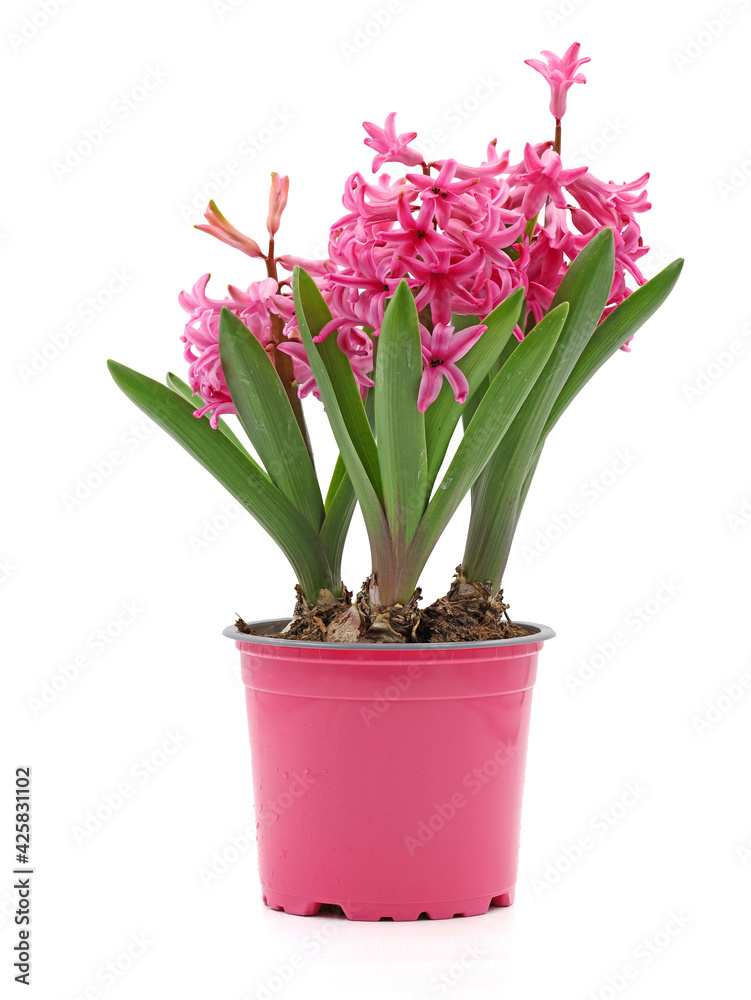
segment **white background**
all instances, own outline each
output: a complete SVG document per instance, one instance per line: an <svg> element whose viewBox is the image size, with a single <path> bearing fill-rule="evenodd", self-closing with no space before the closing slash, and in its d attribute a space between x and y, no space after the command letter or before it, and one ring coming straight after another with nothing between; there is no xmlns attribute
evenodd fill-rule
<svg viewBox="0 0 751 1000"><path fill-rule="evenodd" d="M3 177L0 213L5 412L1 608L5 626L0 855L1 989L10 996L24 991L12 981L12 778L16 765L32 764L34 777L34 982L28 994L42 998L106 997L257 998L297 953L305 964L276 995L339 998L440 996L434 976L447 972L450 997L745 996L751 856L748 732L751 674L747 628L751 479L748 467L749 385L748 235L751 162L748 66L750 3L576 0L508 2L402 0L383 29L368 23L384 1L318 4L147 0L122 3L70 0L46 20L33 0L12 0L2 10ZM142 416L109 380L107 356L159 377L169 368L183 375L177 293L210 269L217 290L263 276L256 263L192 229L215 180L219 207L243 231L261 237L271 169L291 175L290 200L278 244L283 253L319 254L348 173L371 167L359 124L398 109L400 128L447 132L434 154L479 163L490 138L518 158L524 143L550 136L547 85L522 62L547 47L560 51L581 40L589 83L570 92L563 160L589 163L598 175L622 181L649 169L652 212L642 218L650 274L680 254L688 263L672 299L584 392L550 441L525 510L505 584L513 615L551 624L559 634L543 651L533 713L517 903L481 917L410 925L296 918L264 909L260 899L253 844L207 888L200 875L253 826L247 734L236 650L220 633L237 611L250 620L287 614L294 577L259 528L243 514L222 519L223 490L159 431L141 434ZM433 557L423 580L428 601L445 591L463 546L460 515ZM53 165L106 116L116 127L79 165L57 177ZM94 834L80 835L81 824L125 781L134 794ZM369 570L362 534L355 531L345 557L345 579L356 588ZM110 986L99 972L133 944L143 934L150 944ZM98 654L90 638L135 602L130 624ZM679 910L689 922L649 962L639 957ZM251 158L237 153L281 111L288 123ZM321 466L333 461L320 409L310 403ZM46 687L82 654L88 665L53 699ZM80 332L41 365L36 355L73 321ZM103 480L81 503L65 501L98 468ZM587 833L592 845L568 867L563 851ZM638 972L617 994L607 986L630 961ZM471 944L483 956L460 976L455 965ZM624 815L618 805L630 781L644 790ZM151 70L162 82L141 102L138 86ZM185 740L170 757L157 752L172 731ZM619 630L626 640L612 657L597 653ZM313 956L309 936L324 925L330 938ZM105 294L114 271L128 279L118 294ZM625 472L609 474L620 450L631 456ZM133 92L136 107L123 117L121 95ZM586 660L592 679L570 691ZM597 815L621 816L601 835ZM605 490L590 501L593 476ZM100 310L86 320L89 296ZM105 474L113 450L122 461Z"/></svg>

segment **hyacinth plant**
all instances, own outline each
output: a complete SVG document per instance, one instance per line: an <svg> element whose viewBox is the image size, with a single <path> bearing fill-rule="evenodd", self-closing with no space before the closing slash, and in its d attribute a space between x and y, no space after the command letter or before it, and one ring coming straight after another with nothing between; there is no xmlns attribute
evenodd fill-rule
<svg viewBox="0 0 751 1000"><path fill-rule="evenodd" d="M544 444L566 408L609 356L628 349L633 335L670 294L682 267L678 259L646 283L637 262L647 252L636 217L648 209L645 174L629 184L598 180L587 167L565 169L561 156L561 123L571 85L585 82L577 43L559 57L548 51L527 63L548 80L554 139L526 145L516 164L491 141L484 162L472 167L448 158L428 163L414 144L416 132L398 133L393 113L382 127L365 122L375 183L356 171L345 181L344 214L331 227L327 259L314 261L277 253L275 243L288 196L289 179L272 173L266 249L230 224L212 201L199 228L265 265L266 276L217 300L207 295L208 273L179 298L189 317L183 335L189 382L169 374L166 387L113 361L109 369L124 392L208 469L261 524L285 553L298 579L298 599L289 637L350 641L404 641L495 637L518 633L505 615L500 590L514 532ZM427 609L418 609L420 575L436 543L465 496L471 492L471 515L462 562L446 597ZM340 454L327 489L321 491L301 400L311 394L322 402ZM370 543L370 574L354 603L341 578L342 552L356 503L362 512ZM237 416L257 459L225 422L228 413ZM453 454L448 450L460 421L464 432ZM398 177L380 171L385 164L401 165Z"/></svg>

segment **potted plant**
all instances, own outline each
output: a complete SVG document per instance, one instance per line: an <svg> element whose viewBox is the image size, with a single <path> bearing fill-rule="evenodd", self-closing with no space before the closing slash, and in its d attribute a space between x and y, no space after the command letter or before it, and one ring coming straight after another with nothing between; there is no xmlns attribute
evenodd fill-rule
<svg viewBox="0 0 751 1000"><path fill-rule="evenodd" d="M563 168L560 129L570 86L584 82L577 43L562 56L527 61L550 82L554 139L527 146L516 164L491 141L484 163L469 167L449 158L428 163L390 114L383 127L364 123L376 173L388 162L402 165L399 177L382 173L374 184L354 172L344 185L344 215L331 226L328 259L315 262L277 253L275 244L288 193L288 178L272 174L266 249L230 224L211 201L201 229L265 264L266 276L219 299L209 298L206 274L180 300L189 317L183 336L189 383L169 374L165 386L112 361L109 369L122 390L215 476L278 543L298 578L293 617L228 627L241 653L252 748L261 881L267 905L296 914L315 914L322 904L338 904L353 919L440 917L475 914L513 901L530 703L539 649L554 632L536 623L510 621L501 586L514 532L543 447L565 409L605 361L628 343L669 294L682 268L679 259L646 283L637 263L646 251L635 216L648 209L644 175L632 183L602 182L587 167ZM432 549L468 492L472 510L464 553L445 597L421 609L419 579ZM326 490L319 483L301 400L312 393L322 402L340 455ZM340 577L343 546L358 503L371 541L365 582L355 598ZM235 414L253 453L224 419ZM461 421L464 433L452 455L449 446Z"/></svg>

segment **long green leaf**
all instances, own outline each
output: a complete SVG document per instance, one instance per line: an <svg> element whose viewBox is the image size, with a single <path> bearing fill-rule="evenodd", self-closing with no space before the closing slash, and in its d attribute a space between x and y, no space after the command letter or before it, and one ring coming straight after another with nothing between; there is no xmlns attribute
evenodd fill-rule
<svg viewBox="0 0 751 1000"><path fill-rule="evenodd" d="M570 265L553 300L552 308L563 302L569 302L569 313L553 354L498 449L478 479L474 492L470 524L462 566L468 580L491 581L494 588L499 586L518 519L522 489L551 409L595 329L609 298L614 272L614 241L611 229L604 229L593 238Z"/></svg>
<svg viewBox="0 0 751 1000"><path fill-rule="evenodd" d="M166 383L171 389L190 402L196 410L203 408L205 402L199 394L193 392L189 385L171 372L167 372ZM266 475L266 473L250 454L237 436L222 417L217 420L217 429L229 439L237 447Z"/></svg>
<svg viewBox="0 0 751 1000"><path fill-rule="evenodd" d="M606 228L595 235L570 264L553 299L551 309L563 301L569 302L570 308L565 330L560 343L566 350L566 359L573 353L580 354L579 342L583 339L586 344L601 318L611 292L614 272L614 239L612 229ZM577 337L570 331L576 329Z"/></svg>
<svg viewBox="0 0 751 1000"><path fill-rule="evenodd" d="M457 364L467 379L469 386L467 403L461 404L457 403L452 390L445 379L438 397L425 412L425 431L428 454L428 483L431 490L443 461L460 416L464 417L467 408L509 340L519 315L524 295L520 289L507 298L483 320L470 319L474 322L481 322L489 328L471 349Z"/></svg>
<svg viewBox="0 0 751 1000"><path fill-rule="evenodd" d="M399 589L400 594L411 593L432 549L461 502L499 445L547 364L555 347L569 311L568 304L564 303L549 312L518 347L495 378L478 406L444 478L430 502L407 554L401 574Z"/></svg>
<svg viewBox="0 0 751 1000"><path fill-rule="evenodd" d="M543 432L543 440L568 406L584 386L607 360L648 320L665 301L675 285L681 272L684 261L679 258L670 264L649 281L634 291L598 326L578 360L553 406Z"/></svg>
<svg viewBox="0 0 751 1000"><path fill-rule="evenodd" d="M297 320L309 363L333 433L363 514L370 543L373 567L381 593L387 595L383 603L393 603L389 598L395 590L396 572L392 542L387 520L371 475L371 450L376 463L375 468L377 474L377 453L372 433L358 392L358 399L367 434L362 428L356 408L350 407L346 416L330 373L322 355L329 338L319 346L312 340L330 318L330 313L312 278L303 270L296 266L293 273L293 288ZM350 404L345 395L345 406ZM353 378L350 367L349 377Z"/></svg>
<svg viewBox="0 0 751 1000"><path fill-rule="evenodd" d="M326 516L319 535L335 577L341 575L341 561L347 534L356 504L356 495L340 454L335 464L325 502Z"/></svg>
<svg viewBox="0 0 751 1000"><path fill-rule="evenodd" d="M258 340L234 313L224 307L221 312L219 326L219 347L223 372L240 421L274 484L300 512L317 533L320 529L325 513L319 485L306 444L282 383L266 351Z"/></svg>
<svg viewBox="0 0 751 1000"><path fill-rule="evenodd" d="M375 374L375 424L385 512L392 536L396 561L400 563L425 510L429 493L424 415L418 409L417 402L423 367L419 323L414 299L406 281L402 279L386 309L378 340L378 361Z"/></svg>
<svg viewBox="0 0 751 1000"><path fill-rule="evenodd" d="M340 454L338 455L328 488L325 503L325 508L328 512L329 507L335 496L343 480L347 474L345 466Z"/></svg>
<svg viewBox="0 0 751 1000"><path fill-rule="evenodd" d="M462 415L463 428L466 430L480 402L492 381L517 347L519 343L515 337L509 337L506 342L498 357L493 364L488 375L483 379L475 392L468 399L463 408Z"/></svg>
<svg viewBox="0 0 751 1000"><path fill-rule="evenodd" d="M341 563L345 541L357 501L351 479L346 471L332 497L328 500L325 519L319 534L320 540L328 559L332 574L338 580L341 576Z"/></svg>
<svg viewBox="0 0 751 1000"><path fill-rule="evenodd" d="M337 338L332 334L322 342L315 344L315 350L323 361L336 396L338 407L352 443L380 501L382 501L382 495L378 456L372 430L367 418L363 401L348 358L338 347ZM331 318L331 314L314 280L302 269L298 284L304 305L307 326L314 338Z"/></svg>
<svg viewBox="0 0 751 1000"><path fill-rule="evenodd" d="M554 404L542 432L519 497L516 513L516 526L547 437L566 409L581 390L605 362L623 346L665 301L675 285L683 267L683 260L679 258L666 267L647 283L636 290L614 310L597 328L581 355Z"/></svg>
<svg viewBox="0 0 751 1000"><path fill-rule="evenodd" d="M257 466L249 461L226 437L212 429L208 421L193 417L194 406L171 389L117 362L108 361L108 367L115 381L122 391L159 426L169 434L206 469L249 511L280 547L289 561L308 600L314 603L321 588L332 590L335 585L323 548L312 527Z"/></svg>
<svg viewBox="0 0 751 1000"><path fill-rule="evenodd" d="M346 538L357 501L354 488L340 454L335 464L325 502L326 516L319 536L329 559L334 577L341 574L341 561ZM364 403L369 425L374 426L374 387L367 390Z"/></svg>
<svg viewBox="0 0 751 1000"><path fill-rule="evenodd" d="M489 388L493 380L493 376L490 372L481 380L474 393L470 394L463 408L461 415L464 431L468 427L482 399Z"/></svg>

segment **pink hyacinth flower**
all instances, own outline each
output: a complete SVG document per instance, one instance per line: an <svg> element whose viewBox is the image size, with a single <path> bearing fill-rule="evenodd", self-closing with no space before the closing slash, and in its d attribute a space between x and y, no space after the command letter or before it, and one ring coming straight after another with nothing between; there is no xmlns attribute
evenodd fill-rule
<svg viewBox="0 0 751 1000"><path fill-rule="evenodd" d="M269 207L266 225L269 236L274 237L279 228L281 216L287 204L289 187L289 177L280 175L273 171L269 199Z"/></svg>
<svg viewBox="0 0 751 1000"><path fill-rule="evenodd" d="M295 266L300 266L313 278L322 278L335 271L335 266L329 259L313 259L301 257L293 255L285 255L276 258L276 262L287 271L293 271Z"/></svg>
<svg viewBox="0 0 751 1000"><path fill-rule="evenodd" d="M415 218L413 217L411 207L405 203L404 197L400 196L397 205L397 217L402 231L388 232L388 242L404 255L420 255L423 259L436 260L436 251L454 249L454 242L433 227L434 206L430 200L423 201Z"/></svg>
<svg viewBox="0 0 751 1000"><path fill-rule="evenodd" d="M425 261L414 258L405 258L409 271L422 285L415 298L415 305L419 311L429 303L434 326L449 324L453 312L459 311L457 304L462 312L472 312L482 303L465 289L464 284L484 269L484 258L483 251L479 250L455 263L451 263L449 253L439 252L435 262Z"/></svg>
<svg viewBox="0 0 751 1000"><path fill-rule="evenodd" d="M204 400L204 406L193 412L197 418L209 412L211 425L216 429L219 415L236 412L221 366L218 344L218 326L221 309L228 301L209 298L206 291L210 276L208 272L198 279L191 291L183 291L179 297L180 306L190 315L181 338L185 345L184 358L190 364L188 381L192 390Z"/></svg>
<svg viewBox="0 0 751 1000"><path fill-rule="evenodd" d="M372 169L375 174L385 162L399 162L408 166L414 166L423 163L423 155L417 151L409 148L409 144L416 138L417 132L397 134L395 124L396 112L392 112L387 116L383 129L371 122L363 122L363 126L369 137L364 140L365 145L376 151L377 155L373 159Z"/></svg>
<svg viewBox="0 0 751 1000"><path fill-rule="evenodd" d="M222 369L219 351L219 325L222 307L226 307L237 316L267 350L270 344L272 320L275 315L285 324L291 323L295 315L291 296L280 294L278 284L274 279L268 278L252 283L244 290L229 285L230 297L219 300L210 298L206 292L210 274L205 274L197 281L192 290L182 292L179 297L180 306L190 315L181 338L185 344L184 356L190 367L188 380L193 391L202 397L205 405L194 412L197 418L209 412L212 427L216 428L219 415L236 412Z"/></svg>
<svg viewBox="0 0 751 1000"><path fill-rule="evenodd" d="M574 83L586 83L585 75L576 72L580 66L590 61L589 57L578 58L580 43L573 43L561 58L546 49L541 54L546 58L547 62L535 59L529 59L524 62L541 74L549 83L551 90L550 111L558 123L566 112L567 102L567 92Z"/></svg>
<svg viewBox="0 0 751 1000"><path fill-rule="evenodd" d="M235 248L252 257L260 258L264 256L257 242L251 238L246 236L228 222L218 209L213 199L209 204L204 215L208 225L196 225L194 228L208 233L223 242Z"/></svg>
<svg viewBox="0 0 751 1000"><path fill-rule="evenodd" d="M371 337L359 327L352 323L348 323L340 331L337 336L337 343L340 350L348 357L358 386L363 397L368 389L374 386L374 381L370 376L373 370L374 363L373 352L373 343Z"/></svg>
<svg viewBox="0 0 751 1000"><path fill-rule="evenodd" d="M509 150L504 151L499 157L497 150L497 139L493 139L487 146L487 160L478 166L472 166L461 164L456 165L454 176L460 180L479 178L495 178L505 170L509 161ZM440 169L447 163L446 159L434 161L434 165Z"/></svg>
<svg viewBox="0 0 751 1000"><path fill-rule="evenodd" d="M437 323L432 334L423 326L420 327L424 367L418 395L418 410L423 414L439 395L444 376L449 383L458 403L464 403L467 398L469 387L466 377L456 364L474 345L488 328L484 325L474 325L455 333L453 326Z"/></svg>
<svg viewBox="0 0 751 1000"><path fill-rule="evenodd" d="M455 176L458 165L457 160L447 159L443 163L436 177L424 175L407 174L407 180L419 189L421 200L431 203L438 225L444 229L450 220L452 207L459 207L463 205L461 198L468 191L479 183L480 178L476 177L465 180L456 180Z"/></svg>
<svg viewBox="0 0 751 1000"><path fill-rule="evenodd" d="M646 173L632 182L619 184L611 181L605 182L598 179L590 173L585 177L578 179L571 185L570 192L575 197L581 208L585 210L602 224L617 227L622 216L632 220L635 214L649 210L651 205L648 200L645 185L650 175Z"/></svg>
<svg viewBox="0 0 751 1000"><path fill-rule="evenodd" d="M565 209L566 201L561 189L563 186L571 184L587 172L588 167L581 167L568 170L563 170L560 156L553 150L548 148L540 156L528 142L524 151L524 171L518 175L518 183L524 186L524 193L521 208L523 216L527 219L535 219L548 197L554 206Z"/></svg>
<svg viewBox="0 0 751 1000"><path fill-rule="evenodd" d="M298 396L301 400L311 393L320 401L320 397L304 345L298 342L290 340L277 346L277 350L292 357L294 377L298 387Z"/></svg>

